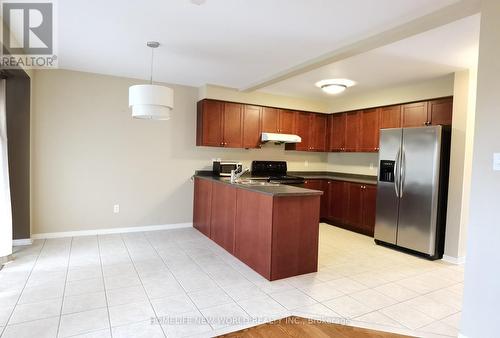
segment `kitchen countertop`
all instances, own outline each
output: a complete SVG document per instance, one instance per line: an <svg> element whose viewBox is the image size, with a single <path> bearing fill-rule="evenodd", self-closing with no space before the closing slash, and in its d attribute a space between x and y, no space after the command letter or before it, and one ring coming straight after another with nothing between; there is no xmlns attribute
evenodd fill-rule
<svg viewBox="0 0 500 338"><path fill-rule="evenodd" d="M203 179L210 180L237 187L238 188L274 196L307 196L322 195L323 193L322 191L303 188L294 186L279 184L273 184L258 186L260 185L250 185L242 184L234 183L236 184L231 184L228 178L212 176L210 171L207 172L203 171L197 171L194 176ZM243 176L243 178L250 179L252 178L249 176Z"/></svg>
<svg viewBox="0 0 500 338"><path fill-rule="evenodd" d="M333 172L325 172L313 171L309 172L301 171L290 171L286 173L289 175L304 177L306 179L326 179L344 181L356 183L366 184L370 184L377 185L377 176L365 175L353 174Z"/></svg>

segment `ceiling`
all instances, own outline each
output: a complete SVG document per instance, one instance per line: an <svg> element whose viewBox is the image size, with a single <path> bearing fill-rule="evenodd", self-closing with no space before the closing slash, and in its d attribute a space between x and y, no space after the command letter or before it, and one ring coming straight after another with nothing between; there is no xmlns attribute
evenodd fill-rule
<svg viewBox="0 0 500 338"><path fill-rule="evenodd" d="M211 84L239 88L281 71L369 36L400 25L454 3L459 0L293 0L208 0L199 6L188 0L105 0L64 0L57 3L59 68L145 79L149 78L150 50L144 45L147 40L158 40L162 45L155 53L154 80L196 86ZM336 64L320 73L304 75L302 79L294 78L265 89L272 92L285 92L289 95L309 96L319 94L309 88L309 81L333 72L337 76L345 74L362 82L358 72L350 74L354 59L345 61L343 67ZM373 65L394 64L403 74L393 74L394 81L400 81L408 76L404 67L415 64L410 61L414 54L408 55L401 48L372 52ZM364 69L371 77L380 79L385 73L377 67L368 68L366 63ZM435 60L426 60L419 56L419 61L434 65ZM434 66L429 72L438 72ZM438 48L431 53L440 52ZM425 68L421 62L419 68Z"/></svg>
<svg viewBox="0 0 500 338"><path fill-rule="evenodd" d="M479 36L480 15L476 14L449 24L353 57L318 68L314 70L261 89L266 92L283 95L324 99L333 99L347 95L356 94L376 88L395 86L399 84L429 79L449 74L458 70L472 68L477 60ZM346 78L356 81L357 85L348 89L340 95L329 95L321 91L314 85L317 81L330 78Z"/></svg>

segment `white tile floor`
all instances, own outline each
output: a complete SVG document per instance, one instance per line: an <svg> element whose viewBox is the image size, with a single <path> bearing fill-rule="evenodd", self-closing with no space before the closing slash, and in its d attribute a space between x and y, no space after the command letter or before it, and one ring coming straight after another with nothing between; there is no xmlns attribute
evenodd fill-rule
<svg viewBox="0 0 500 338"><path fill-rule="evenodd" d="M269 282L193 229L55 239L35 241L32 246L16 247L15 260L0 271L0 331L2 337L156 337L213 336L292 314L325 319L334 322L426 337L457 336L460 317L463 282L463 267L428 261L377 246L369 238L321 223L320 240L320 272L273 282Z"/></svg>

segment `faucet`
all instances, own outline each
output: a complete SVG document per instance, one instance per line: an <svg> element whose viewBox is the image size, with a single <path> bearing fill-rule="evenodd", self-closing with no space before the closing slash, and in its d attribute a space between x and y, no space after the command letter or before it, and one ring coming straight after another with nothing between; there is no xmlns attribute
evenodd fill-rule
<svg viewBox="0 0 500 338"><path fill-rule="evenodd" d="M237 183L236 182L236 180L240 178L242 175L248 171L249 171L249 168L242 169L242 167L240 167L240 169L231 170L231 178L230 180L231 184Z"/></svg>

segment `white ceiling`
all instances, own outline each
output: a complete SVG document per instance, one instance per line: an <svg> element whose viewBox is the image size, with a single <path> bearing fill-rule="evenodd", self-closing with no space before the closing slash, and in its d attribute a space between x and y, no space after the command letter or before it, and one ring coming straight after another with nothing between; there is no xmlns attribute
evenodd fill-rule
<svg viewBox="0 0 500 338"><path fill-rule="evenodd" d="M58 2L58 28L59 64L61 68L145 79L149 78L150 52L144 43L149 40L157 40L163 45L156 51L154 80L196 86L211 84L240 88L283 70L366 37L399 25L454 3L458 0L275 0L208 0L201 6L193 5L190 0L99 0L66 0ZM302 96L311 94L292 81L288 84L278 84L267 90L277 91L290 90ZM406 55L393 52L389 60L404 70ZM387 54L373 54L377 65L388 61ZM380 75L379 69L371 69L372 76Z"/></svg>
<svg viewBox="0 0 500 338"><path fill-rule="evenodd" d="M375 88L388 87L403 83L429 79L445 75L461 69L473 67L477 59L480 19L481 15L477 14L383 47L331 64L283 81L262 89L266 92L284 95L314 98L334 98L348 95L355 94ZM321 91L314 85L317 81L330 78L346 78L356 81L357 85L348 89L340 95L329 95Z"/></svg>

